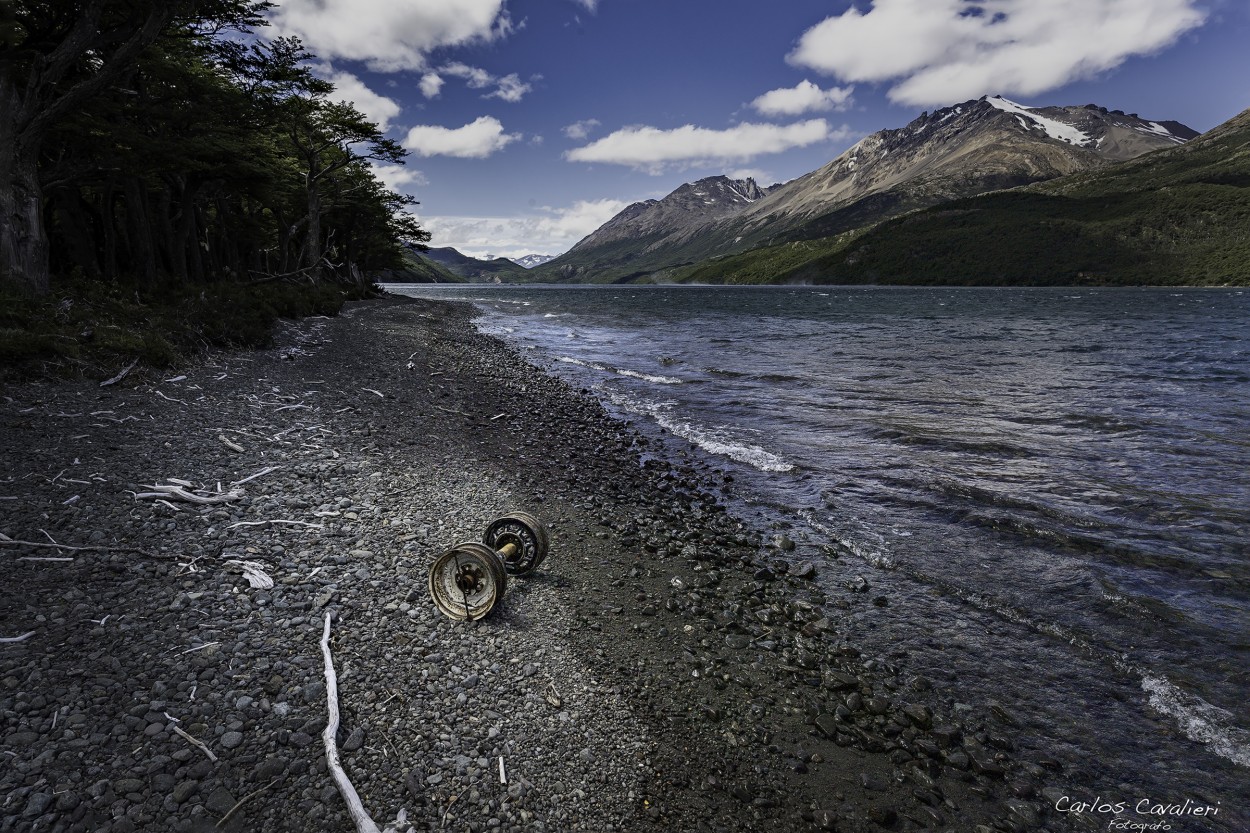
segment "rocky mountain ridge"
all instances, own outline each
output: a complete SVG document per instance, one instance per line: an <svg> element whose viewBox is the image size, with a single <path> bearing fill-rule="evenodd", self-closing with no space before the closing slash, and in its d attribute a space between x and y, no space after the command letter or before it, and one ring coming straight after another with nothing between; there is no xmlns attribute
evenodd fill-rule
<svg viewBox="0 0 1250 833"><path fill-rule="evenodd" d="M774 188L761 189L752 181L712 177L682 186L663 199L632 204L564 254L539 269L542 280L607 282L643 279L672 268L779 242L824 237L867 226L905 212L947 201L1106 167L1154 150L1179 145L1199 134L1175 121L1153 121L1095 105L1031 108L995 95L924 113L904 127L874 132L818 170Z"/></svg>

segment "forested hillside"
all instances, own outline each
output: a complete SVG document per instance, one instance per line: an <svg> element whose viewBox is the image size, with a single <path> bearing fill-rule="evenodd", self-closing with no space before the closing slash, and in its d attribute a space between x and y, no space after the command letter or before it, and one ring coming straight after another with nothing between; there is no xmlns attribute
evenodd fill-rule
<svg viewBox="0 0 1250 833"><path fill-rule="evenodd" d="M338 307L345 295L368 291L370 273L404 266L402 243L420 244L429 238L405 209L413 200L389 191L372 173L369 161L400 163L407 152L351 105L334 100L332 85L311 73L308 54L297 39L264 39L263 16L272 4L247 0L93 0L84 3L36 2L0 3L0 288L8 302L0 305L0 359L52 352L71 359L111 333L109 319L155 320L169 338L225 343L263 342L272 316Z"/></svg>

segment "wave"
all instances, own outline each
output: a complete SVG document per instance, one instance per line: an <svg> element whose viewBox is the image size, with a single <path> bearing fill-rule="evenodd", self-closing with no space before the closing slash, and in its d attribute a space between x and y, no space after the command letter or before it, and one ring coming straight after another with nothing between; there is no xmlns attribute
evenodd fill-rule
<svg viewBox="0 0 1250 833"><path fill-rule="evenodd" d="M614 372L620 375L638 379L658 384L672 385L683 384L683 380L677 378L664 376L646 374L635 371L624 369L614 369Z"/></svg>
<svg viewBox="0 0 1250 833"><path fill-rule="evenodd" d="M649 382L654 384L671 385L679 385L684 383L682 379L665 376L647 374L631 370L618 368L594 362L590 362L567 356L557 356L556 361L608 373L612 373L623 376Z"/></svg>
<svg viewBox="0 0 1250 833"><path fill-rule="evenodd" d="M673 402L657 402L635 398L602 387L597 389L614 404L629 412L648 417L662 428L712 454L729 458L764 472L781 473L792 471L796 468L794 464L758 446L739 439L726 427L711 427L672 415Z"/></svg>
<svg viewBox="0 0 1250 833"><path fill-rule="evenodd" d="M1204 744L1214 753L1240 766L1250 768L1250 732L1234 724L1230 713L1182 690L1165 677L1146 675L1142 678L1141 688L1149 695L1149 705L1157 711L1174 719L1191 740Z"/></svg>
<svg viewBox="0 0 1250 833"><path fill-rule="evenodd" d="M1088 655L1098 657L1121 672L1141 680L1141 688L1148 694L1148 705L1157 712L1172 719L1190 740L1204 745L1213 753L1243 767L1250 768L1250 732L1236 724L1231 713L1181 689L1160 673L1127 660L1125 656L1100 647L1072 629L1053 621L1043 620L993 595L968 589L896 561L883 553L836 534L810 513L800 511L799 516L813 528L876 568L899 572L918 583L936 588L974 607L1068 644Z"/></svg>

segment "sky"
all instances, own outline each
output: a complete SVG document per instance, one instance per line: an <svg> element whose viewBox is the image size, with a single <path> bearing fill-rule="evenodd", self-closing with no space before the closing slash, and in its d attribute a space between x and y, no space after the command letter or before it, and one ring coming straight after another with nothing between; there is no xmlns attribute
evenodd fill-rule
<svg viewBox="0 0 1250 833"><path fill-rule="evenodd" d="M404 166L377 169L384 182L421 202L414 210L436 246L451 246L476 257L562 253L632 202L661 198L685 182L722 174L769 184L787 181L823 166L863 137L881 129L901 127L925 111L996 93L1029 106L1097 104L1206 131L1250 106L1250 4L1245 0L752 0L279 0L264 35L296 35L317 58L316 71L411 152Z"/></svg>

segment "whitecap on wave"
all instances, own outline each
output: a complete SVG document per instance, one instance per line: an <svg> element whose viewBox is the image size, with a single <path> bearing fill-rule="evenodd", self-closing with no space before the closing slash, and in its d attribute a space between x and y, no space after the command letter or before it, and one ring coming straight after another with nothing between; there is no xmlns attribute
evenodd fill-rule
<svg viewBox="0 0 1250 833"><path fill-rule="evenodd" d="M672 413L674 402L656 402L637 398L601 387L600 392L616 405L632 413L648 416L664 429L712 454L723 456L765 472L776 473L788 472L795 469L794 464L758 446L735 437L731 428L705 426L693 421L680 418Z"/></svg>

